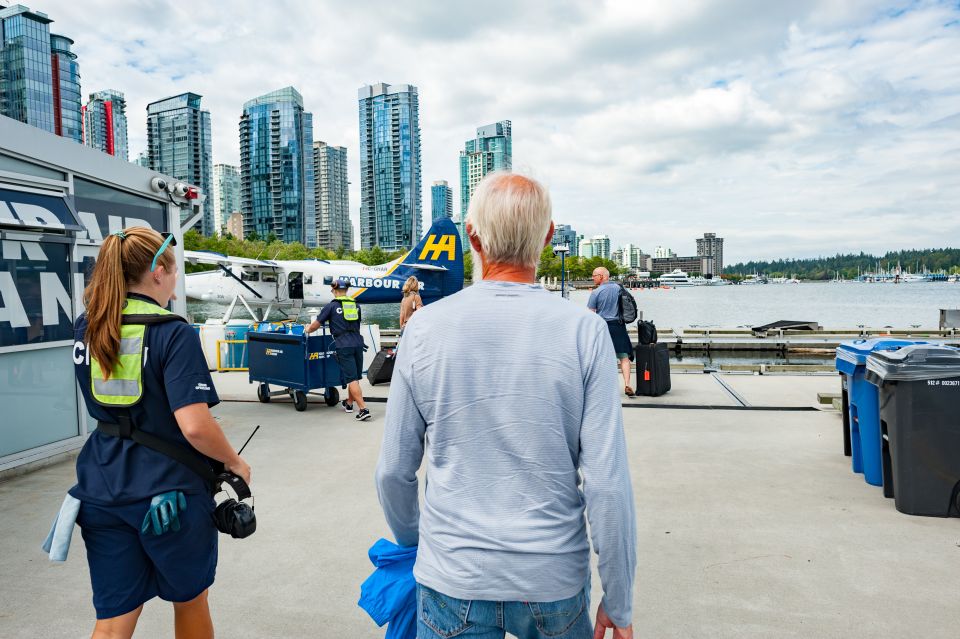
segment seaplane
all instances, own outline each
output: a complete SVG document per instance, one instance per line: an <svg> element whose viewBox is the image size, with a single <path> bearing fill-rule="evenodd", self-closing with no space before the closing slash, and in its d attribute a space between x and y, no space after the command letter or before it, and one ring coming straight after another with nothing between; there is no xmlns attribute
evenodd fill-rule
<svg viewBox="0 0 960 639"><path fill-rule="evenodd" d="M420 293L425 305L461 290L464 278L463 248L455 223L446 218L437 219L415 248L389 263L370 266L348 260L269 260L238 257L203 251L184 251L185 259L188 263L214 265L215 269L186 275L185 292L188 300L228 305L223 321L229 320L238 303L245 307L255 321L264 321L275 310L296 318L304 307L321 307L333 300L330 285L337 277L348 277L351 283L349 296L364 304L399 303L402 297L402 286L412 274L420 283Z"/></svg>

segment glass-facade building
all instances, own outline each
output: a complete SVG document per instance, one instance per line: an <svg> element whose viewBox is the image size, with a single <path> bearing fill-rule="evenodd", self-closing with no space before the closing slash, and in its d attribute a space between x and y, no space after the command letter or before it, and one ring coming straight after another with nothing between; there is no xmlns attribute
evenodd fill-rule
<svg viewBox="0 0 960 639"><path fill-rule="evenodd" d="M214 169L214 188L213 192L214 206L214 217L215 231L218 236L223 234L231 214L240 211L240 198L241 184L239 167L225 164L215 164Z"/></svg>
<svg viewBox="0 0 960 639"><path fill-rule="evenodd" d="M108 89L90 94L88 103L82 107L83 125L83 144L125 160L129 160L126 103L124 94L118 90Z"/></svg>
<svg viewBox="0 0 960 639"><path fill-rule="evenodd" d="M467 215L470 199L476 187L485 175L493 171L512 169L512 127L510 119L477 128L475 139L466 141L464 150L460 152L460 184L461 196L460 229L462 238L464 233L463 225Z"/></svg>
<svg viewBox="0 0 960 639"><path fill-rule="evenodd" d="M67 37L50 33L49 26L52 21L45 13L32 11L23 5L14 5L4 9L0 4L0 114L78 142L82 142L82 130L80 78L77 56L72 51L73 40Z"/></svg>
<svg viewBox="0 0 960 639"><path fill-rule="evenodd" d="M567 246L569 249L569 256L574 257L579 256L579 246L577 234L570 225L562 224L556 224L554 235L550 243L554 246Z"/></svg>
<svg viewBox="0 0 960 639"><path fill-rule="evenodd" d="M82 144L81 92L79 68L76 55L70 50L75 41L64 36L51 34L51 62L55 133Z"/></svg>
<svg viewBox="0 0 960 639"><path fill-rule="evenodd" d="M452 190L449 186L447 180L439 180L434 182L431 188L431 209L432 221L442 217L452 218L453 210L453 205Z"/></svg>
<svg viewBox="0 0 960 639"><path fill-rule="evenodd" d="M336 251L342 247L348 251L353 250L353 239L352 226L349 215L349 184L347 172L347 148L340 146L331 146L322 141L315 141L313 145L314 161L317 245L328 250Z"/></svg>
<svg viewBox="0 0 960 639"><path fill-rule="evenodd" d="M292 87L286 87L245 102L240 122L241 186L241 208L244 218L244 236L249 237L254 233L265 240L271 233L284 242L300 242L311 248L317 247L312 115L304 110L302 95Z"/></svg>
<svg viewBox="0 0 960 639"><path fill-rule="evenodd" d="M360 166L361 186L360 233L362 249L378 246L388 251L414 247L422 233L420 133L418 91L414 85L393 85L378 83L359 89Z"/></svg>
<svg viewBox="0 0 960 639"><path fill-rule="evenodd" d="M194 93L185 93L148 104L147 131L149 168L201 188L205 196L202 219L194 226L206 236L214 235L215 231L212 191L212 149L210 112L200 108L201 96Z"/></svg>

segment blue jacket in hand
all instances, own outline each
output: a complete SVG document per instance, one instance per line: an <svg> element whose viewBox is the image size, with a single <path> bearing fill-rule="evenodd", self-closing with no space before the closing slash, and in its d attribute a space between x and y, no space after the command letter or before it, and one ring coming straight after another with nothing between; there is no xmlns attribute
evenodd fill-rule
<svg viewBox="0 0 960 639"><path fill-rule="evenodd" d="M368 555L376 570L361 584L361 594L358 605L365 610L379 626L389 623L385 639L416 639L416 584L413 574L413 569L416 558L417 546L403 547L381 538L368 550Z"/></svg>

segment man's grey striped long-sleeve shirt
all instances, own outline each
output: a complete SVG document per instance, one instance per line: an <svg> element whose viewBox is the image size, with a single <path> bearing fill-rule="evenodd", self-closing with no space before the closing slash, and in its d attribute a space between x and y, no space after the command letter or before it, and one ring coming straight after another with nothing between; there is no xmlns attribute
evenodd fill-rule
<svg viewBox="0 0 960 639"><path fill-rule="evenodd" d="M417 311L406 326L393 373L376 480L380 502L398 544L419 546L414 575L420 583L455 598L512 601L556 601L574 596L589 580L589 545L584 511L589 522L608 614L619 627L631 623L635 552L635 515L623 429L615 356L605 322L600 317L534 285L484 281ZM419 509L417 471L427 453L423 512Z"/></svg>

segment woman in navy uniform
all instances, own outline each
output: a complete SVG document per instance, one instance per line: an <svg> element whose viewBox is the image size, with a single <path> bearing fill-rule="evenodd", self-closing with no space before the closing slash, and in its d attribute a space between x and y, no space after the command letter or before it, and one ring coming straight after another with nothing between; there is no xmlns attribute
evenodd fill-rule
<svg viewBox="0 0 960 639"><path fill-rule="evenodd" d="M133 428L179 446L205 463L218 463L250 483L250 468L228 441L208 409L219 402L196 332L189 324L164 309L173 296L178 272L171 236L145 228L130 228L106 237L85 294L86 312L76 320L74 358L76 373L89 414L99 422L77 459L77 483L69 493L82 502L77 519L86 547L97 619L92 637L131 637L144 603L156 596L173 603L177 638L214 637L206 593L214 580L217 561L217 533L212 516L214 502L210 484L182 463L129 438Z"/></svg>

